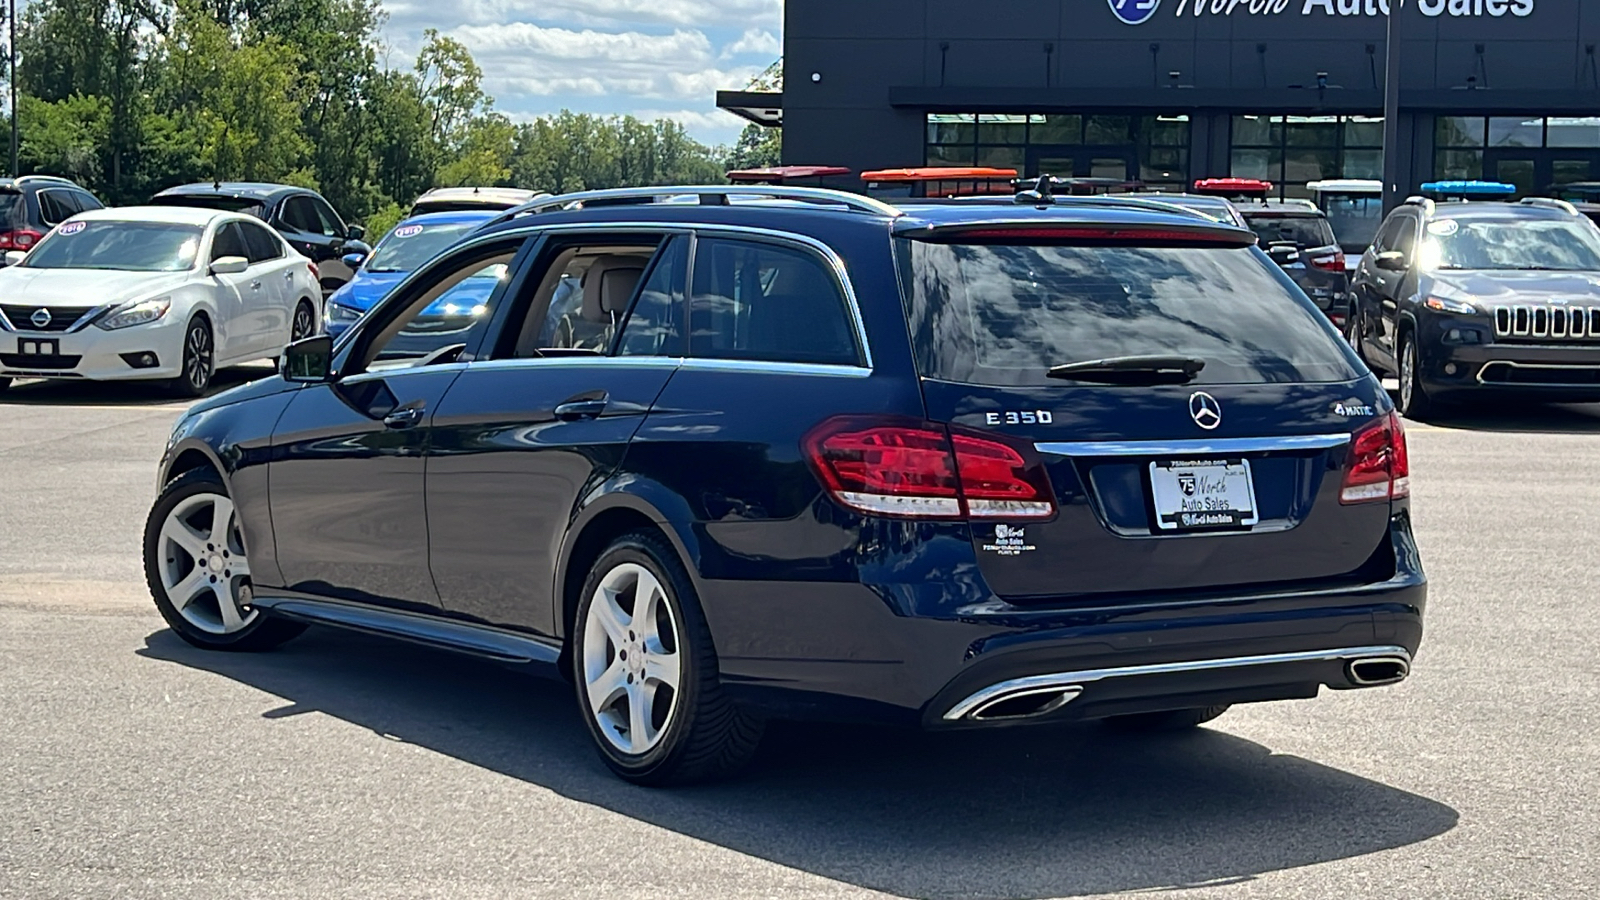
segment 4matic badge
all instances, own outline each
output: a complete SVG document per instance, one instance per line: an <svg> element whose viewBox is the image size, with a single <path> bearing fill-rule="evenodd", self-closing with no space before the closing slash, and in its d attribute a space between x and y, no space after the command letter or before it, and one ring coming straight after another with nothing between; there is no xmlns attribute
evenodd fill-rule
<svg viewBox="0 0 1600 900"><path fill-rule="evenodd" d="M1016 556L1022 553L1036 551L1036 546L1028 543L1026 536L1026 528L1022 526L1013 526L998 523L995 527L995 535L992 543L983 544L981 549L986 552L992 552L1004 556Z"/></svg>
<svg viewBox="0 0 1600 900"><path fill-rule="evenodd" d="M1366 405L1354 400L1350 401L1336 402L1332 407L1332 411L1335 415L1348 418L1365 417L1371 417L1376 414L1374 408L1370 405Z"/></svg>

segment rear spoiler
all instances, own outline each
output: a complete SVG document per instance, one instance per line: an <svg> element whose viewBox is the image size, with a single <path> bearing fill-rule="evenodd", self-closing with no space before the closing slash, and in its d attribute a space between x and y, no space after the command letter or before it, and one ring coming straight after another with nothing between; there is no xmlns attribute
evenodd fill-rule
<svg viewBox="0 0 1600 900"><path fill-rule="evenodd" d="M1209 220L1180 221L1175 218L1157 220L1129 221L1050 220L1042 218L998 219L937 223L901 220L894 229L896 235L929 243L1166 246L1228 248L1244 248L1257 245L1257 235L1252 231Z"/></svg>

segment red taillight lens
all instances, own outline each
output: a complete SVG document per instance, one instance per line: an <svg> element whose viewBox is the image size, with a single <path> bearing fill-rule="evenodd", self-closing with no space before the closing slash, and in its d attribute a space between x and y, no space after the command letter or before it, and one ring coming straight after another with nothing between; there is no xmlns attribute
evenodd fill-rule
<svg viewBox="0 0 1600 900"><path fill-rule="evenodd" d="M316 281L320 280L320 272L318 267L315 262L308 262L308 268L313 280Z"/></svg>
<svg viewBox="0 0 1600 900"><path fill-rule="evenodd" d="M1315 257L1310 260L1311 267L1326 271L1346 272L1346 261L1343 253L1339 252L1332 255Z"/></svg>
<svg viewBox="0 0 1600 900"><path fill-rule="evenodd" d="M919 518L1035 518L1053 516L1055 508L1047 478L1039 464L1029 461L1021 450L1001 441L962 432L951 434L939 424L920 422L893 422L845 417L828 420L805 437L804 446L809 461L835 500L850 508L877 515Z"/></svg>
<svg viewBox="0 0 1600 900"><path fill-rule="evenodd" d="M0 233L0 250L28 250L44 236L38 232L27 230L18 230L10 232Z"/></svg>
<svg viewBox="0 0 1600 900"><path fill-rule="evenodd" d="M1369 424L1352 436L1350 465L1347 469L1341 492L1341 503L1349 504L1405 498L1409 496L1409 459L1403 425L1397 414L1392 413Z"/></svg>

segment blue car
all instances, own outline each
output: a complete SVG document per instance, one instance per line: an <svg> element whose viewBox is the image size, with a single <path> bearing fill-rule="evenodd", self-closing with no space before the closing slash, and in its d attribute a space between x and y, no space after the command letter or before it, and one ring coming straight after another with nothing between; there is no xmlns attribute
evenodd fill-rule
<svg viewBox="0 0 1600 900"><path fill-rule="evenodd" d="M353 278L327 298L324 319L328 333L337 338L422 265L500 213L491 210L422 214L402 221L378 243L369 258L353 253L343 260L356 272ZM439 336L457 332L465 335L486 309L486 302L504 274L504 266L486 268L450 288L410 324L391 349L404 356L408 347L419 354L439 347Z"/></svg>

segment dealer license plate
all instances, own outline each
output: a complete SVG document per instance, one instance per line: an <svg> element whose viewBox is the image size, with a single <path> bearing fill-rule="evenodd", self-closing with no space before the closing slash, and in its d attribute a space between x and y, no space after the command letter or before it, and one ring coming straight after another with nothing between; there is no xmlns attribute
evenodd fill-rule
<svg viewBox="0 0 1600 900"><path fill-rule="evenodd" d="M1159 529L1179 531L1252 527L1259 521L1250 466L1248 460L1184 460L1152 462L1149 467L1153 501Z"/></svg>

